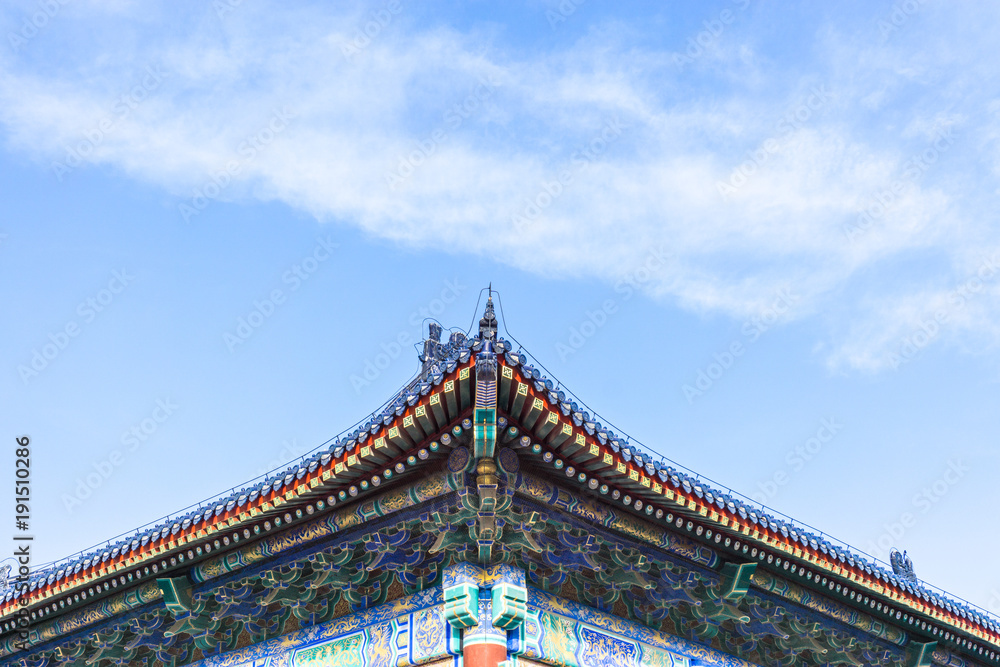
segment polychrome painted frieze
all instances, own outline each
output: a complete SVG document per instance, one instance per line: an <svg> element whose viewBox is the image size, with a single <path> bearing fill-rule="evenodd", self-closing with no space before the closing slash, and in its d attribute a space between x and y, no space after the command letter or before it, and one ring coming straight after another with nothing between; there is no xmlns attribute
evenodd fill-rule
<svg viewBox="0 0 1000 667"><path fill-rule="evenodd" d="M386 603L381 606L239 650L198 661L191 667L327 667L334 664L340 667L405 667L409 665L433 663L450 665L457 664L451 654L456 653L455 634L445 621L442 588L436 587L408 597Z"/></svg>
<svg viewBox="0 0 1000 667"><path fill-rule="evenodd" d="M533 588L528 588L527 615L522 628L511 636L511 653L523 658L566 667L693 667L697 666L742 667L756 667L750 663L707 647L690 642ZM508 667L519 664L511 660Z"/></svg>

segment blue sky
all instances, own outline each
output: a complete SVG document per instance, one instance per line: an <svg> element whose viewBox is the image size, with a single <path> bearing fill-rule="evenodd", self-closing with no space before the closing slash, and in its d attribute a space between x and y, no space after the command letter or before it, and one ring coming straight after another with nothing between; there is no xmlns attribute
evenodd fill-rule
<svg viewBox="0 0 1000 667"><path fill-rule="evenodd" d="M5 307L0 380L4 437L31 436L35 554L39 563L65 556L243 483L324 443L376 409L417 370L415 344L427 316L463 330L473 321L481 288L493 281L509 333L604 420L680 464L885 560L889 543L909 551L919 577L995 612L1000 611L1000 578L986 567L1000 548L993 493L1000 476L998 354L1000 339L1000 231L996 219L1000 164L1000 69L994 56L1000 8L977 2L849 2L505 3L319 3L39 1L6 3L0 13L0 289Z"/></svg>

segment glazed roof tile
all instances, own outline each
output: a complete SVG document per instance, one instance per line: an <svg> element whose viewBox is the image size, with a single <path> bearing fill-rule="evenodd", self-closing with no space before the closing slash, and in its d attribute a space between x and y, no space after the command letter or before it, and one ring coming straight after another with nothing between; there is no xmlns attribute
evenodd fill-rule
<svg viewBox="0 0 1000 667"><path fill-rule="evenodd" d="M494 347L504 365L511 368L532 387L534 395L630 468L634 466L664 487L662 493L730 518L747 533L747 527L756 526L755 539L801 552L798 559L816 563L823 556L827 564L842 564L837 574L850 581L869 580L883 584L883 596L942 621L950 620L935 609L968 623L955 623L963 631L982 629L973 634L995 646L1000 646L1000 621L968 603L918 581L907 581L873 558L793 520L781 517L731 490L723 490L694 473L605 426L600 419L557 382L543 374L520 348L515 351L512 344L501 337ZM146 556L172 553L185 543L186 537L204 536L221 527L235 525L267 508L273 509L283 504L283 492L323 475L333 462L357 452L461 368L469 368L472 355L483 347L482 339L453 335L447 344L439 345L437 358L427 359L420 374L361 423L296 464L267 475L241 488L201 503L198 508L168 518L133 535L49 565L32 574L26 593L10 589L0 599L0 618L9 615L24 594L32 598L31 604L79 585L112 576L115 563L133 563ZM635 491L654 503L664 500L649 490Z"/></svg>

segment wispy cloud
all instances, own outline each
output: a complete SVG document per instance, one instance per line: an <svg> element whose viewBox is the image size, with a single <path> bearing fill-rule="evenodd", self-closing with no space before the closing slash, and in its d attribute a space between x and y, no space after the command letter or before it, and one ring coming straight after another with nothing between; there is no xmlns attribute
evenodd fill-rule
<svg viewBox="0 0 1000 667"><path fill-rule="evenodd" d="M513 48L495 25L463 30L435 22L409 4L374 3L343 10L243 1L221 15L207 6L186 14L165 5L141 10L127 3L66 5L32 41L0 54L0 117L9 146L50 165L64 160L141 80L149 67L164 75L161 83L107 131L84 159L167 189L181 207L237 154L241 145L281 109L294 109L295 120L234 174L218 198L232 201L279 200L325 220L339 220L396 241L492 255L512 265L549 275L596 276L612 282L653 247L667 246L676 258L647 285L650 294L692 309L744 318L764 308L777 290L792 283L801 297L795 319L835 314L817 347L831 365L880 370L931 295L946 295L976 262L1000 248L1000 230L992 220L1000 172L998 65L981 57L1000 24L999 12L973 3L924 4L891 31L879 27L893 5L863 6L814 20L808 37L781 49L768 39L775 28L750 5L722 30L703 56L678 69L675 57L695 34L658 41L627 15L604 21L547 50ZM940 334L940 340L976 339L975 350L991 348L1000 322L996 290L987 289ZM573 178L530 225L512 225L511 220L565 171ZM844 235L871 203L902 178L906 185L859 238ZM953 142L919 173L906 176L908 163L944 132L953 133ZM585 153L609 122L620 124L621 133L590 160ZM447 115L486 83L491 88L458 124ZM386 176L416 154L421 164L390 189ZM32 4L7 9L0 26L15 32ZM719 190L741 167L750 174L724 197ZM434 132L446 132L430 154L418 155ZM47 47L70 52L56 62L47 60ZM914 269L889 274L901 261Z"/></svg>

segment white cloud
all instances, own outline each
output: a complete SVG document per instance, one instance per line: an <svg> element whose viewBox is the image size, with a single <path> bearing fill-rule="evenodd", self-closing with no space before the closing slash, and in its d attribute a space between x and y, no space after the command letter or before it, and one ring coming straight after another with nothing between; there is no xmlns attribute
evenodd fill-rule
<svg viewBox="0 0 1000 667"><path fill-rule="evenodd" d="M29 50L1 59L0 114L10 145L48 162L66 163L69 153L93 143L85 159L162 186L186 204L234 160L239 172L217 197L237 201L278 199L324 220L337 219L405 243L447 245L458 251L490 253L513 265L544 274L617 278L644 259L649 246L667 245L677 260L657 275L650 292L693 309L722 311L740 319L759 311L791 284L802 297L794 316L836 311L847 323L832 323L823 346L829 363L873 370L933 301L949 291L974 250L1000 246L984 195L995 196L999 163L995 65L984 65L975 47L953 47L929 8L887 39L863 44L844 38L856 25L825 27L809 62L776 62L752 41L753 19L727 31L699 66L697 86L671 60L682 44L640 49L619 38L620 29L594 29L571 48L520 55L494 33L465 34L439 26L423 26L405 10L382 21L369 43L356 39L382 5L336 14L317 8L290 10L248 1L221 19L213 13L177 18L165 28L132 16L127 3L116 5L120 17L75 15L34 39L66 38L76 65L70 70L42 62ZM991 342L997 328L996 291L984 290L977 307L962 311L941 337L973 333ZM927 266L918 287L889 276L875 283L864 278L904 255ZM948 127L957 137L917 174L906 167ZM847 233L897 182L904 185L858 235ZM120 39L97 46L80 38L96 20ZM136 101L148 68L161 68L166 77ZM295 114L279 132L267 133L274 114ZM999 21L963 6L966 21ZM517 228L511 218L532 213L532 202L541 214ZM740 184L725 198L718 183ZM127 113L115 105L131 94Z"/></svg>

